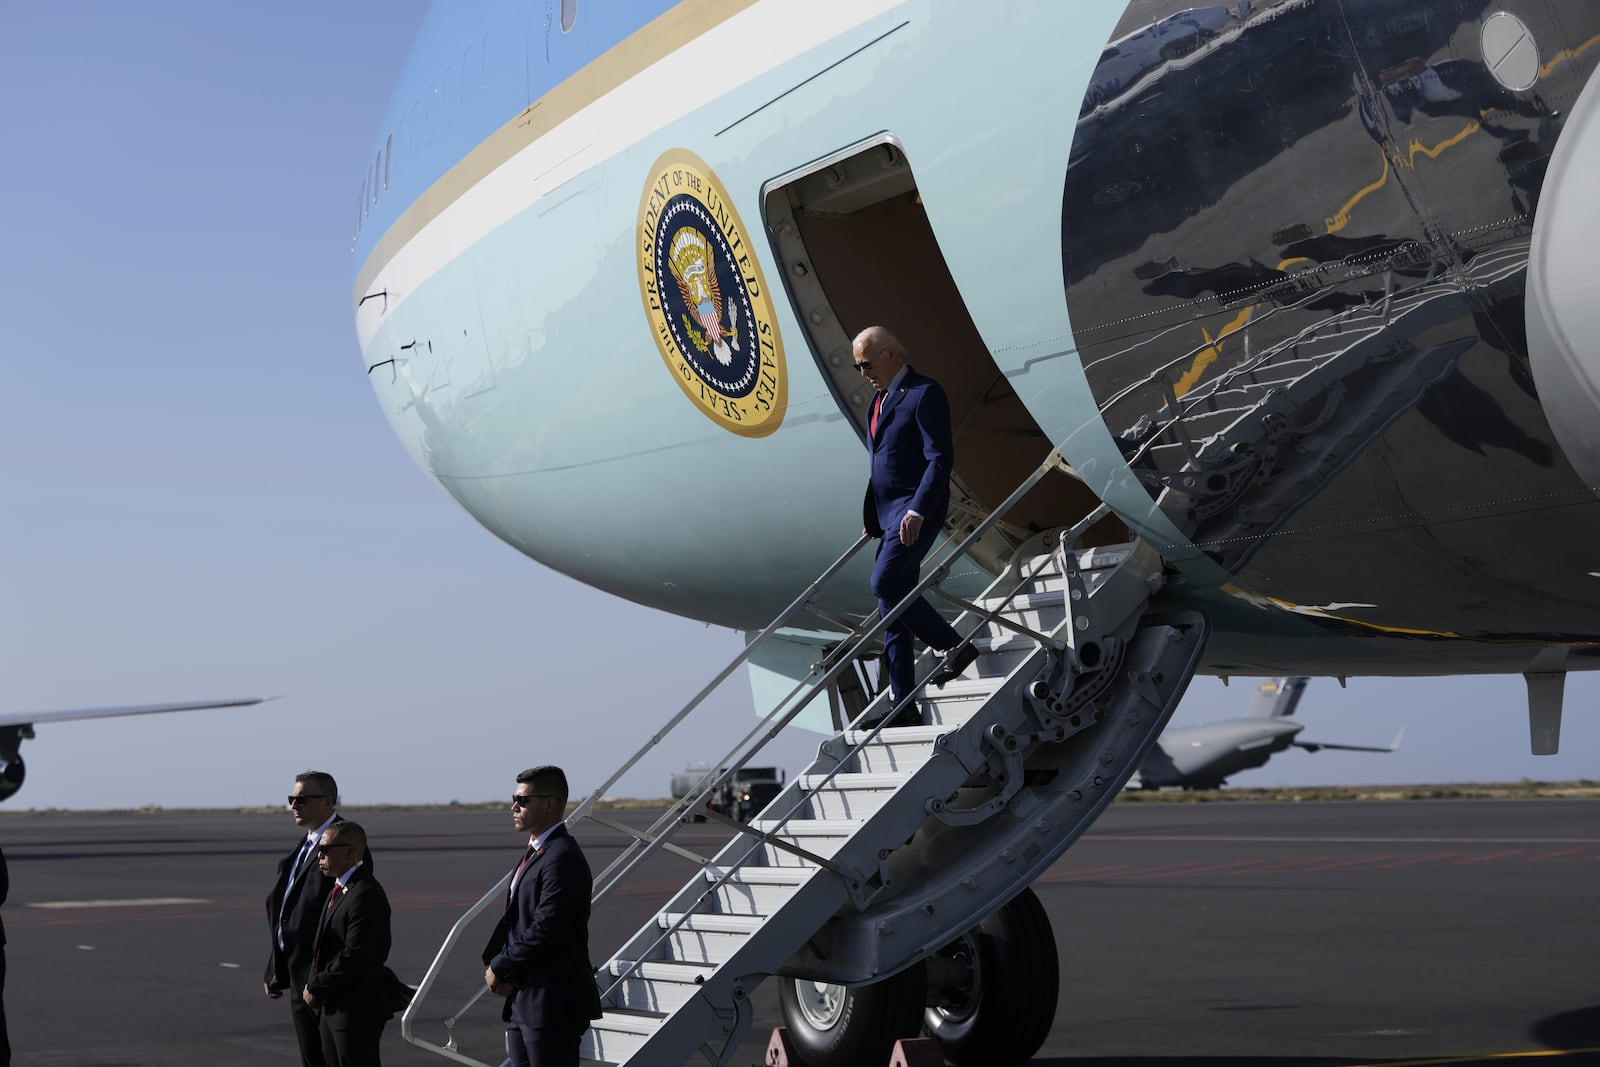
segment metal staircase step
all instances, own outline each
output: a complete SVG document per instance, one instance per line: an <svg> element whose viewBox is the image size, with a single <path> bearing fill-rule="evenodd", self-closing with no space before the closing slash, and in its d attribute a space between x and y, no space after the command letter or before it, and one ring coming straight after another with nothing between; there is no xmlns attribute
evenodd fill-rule
<svg viewBox="0 0 1600 1067"><path fill-rule="evenodd" d="M813 839L842 838L850 836L857 827L856 822L848 819L823 819L798 817L791 819L778 829L776 836L783 838L791 836ZM758 818L750 823L751 827L764 833L774 828L774 821Z"/></svg>
<svg viewBox="0 0 1600 1067"><path fill-rule="evenodd" d="M948 728L935 725L910 728L887 729L863 747L856 757L858 771L865 774L910 773L921 767L933 753L935 744L939 737L949 732ZM847 731L843 736L844 744L850 747L858 745L866 736L866 731Z"/></svg>
<svg viewBox="0 0 1600 1067"><path fill-rule="evenodd" d="M854 833L859 824L848 820L827 820L796 818L785 824L773 834L774 838L803 849L825 859L831 857ZM783 849L764 845L760 851L767 867L815 866L810 860ZM773 829L773 822L758 819L751 823L752 827L764 833Z"/></svg>
<svg viewBox="0 0 1600 1067"><path fill-rule="evenodd" d="M792 896L795 890L814 874L818 867L762 867L742 868L731 873L726 880L712 891L722 914L748 916L765 916L771 914ZM724 872L714 865L705 871L705 880L715 884Z"/></svg>
<svg viewBox="0 0 1600 1067"><path fill-rule="evenodd" d="M585 1036L584 1042L595 1055L606 1061L618 1063L626 1062L656 1032L667 1015L659 1012L644 1012L622 1009L604 1009L601 1019L591 1021L591 1027Z"/></svg>
<svg viewBox="0 0 1600 1067"><path fill-rule="evenodd" d="M643 961L635 971L620 983L611 995L617 1008L650 1012L669 1013L698 993L703 981L715 970L711 964L674 961ZM611 961L607 969L613 980L628 972L634 961L618 959Z"/></svg>
<svg viewBox="0 0 1600 1067"><path fill-rule="evenodd" d="M684 923L666 938L663 947L670 952L672 960L687 963L721 964L745 944L751 935L760 929L766 919L755 916L690 914L663 912L658 917L658 925L663 929L671 928L682 918Z"/></svg>
<svg viewBox="0 0 1600 1067"><path fill-rule="evenodd" d="M941 688L925 687L922 703L939 703L958 704L964 701L985 701L991 694L1000 678L993 675L981 675L975 678L966 673L948 682ZM981 658L976 665L982 666L983 662Z"/></svg>
<svg viewBox="0 0 1600 1067"><path fill-rule="evenodd" d="M1028 636L1003 627L991 626L989 633L972 638L972 642L985 657L996 656L1005 656L1016 653L1030 653L1037 645L1036 641Z"/></svg>
<svg viewBox="0 0 1600 1067"><path fill-rule="evenodd" d="M1014 618L1020 612L1042 612L1053 608L1060 609L1064 608L1063 588L1050 589L1044 588L1015 594L1007 600L1003 598L988 598L976 602L987 612L996 607L1003 607L1008 617Z"/></svg>
<svg viewBox="0 0 1600 1067"><path fill-rule="evenodd" d="M802 775L799 780L802 788L808 792L816 790L810 801L813 814L822 819L862 819L878 810L910 778L909 774L886 774L842 773L823 784L824 775Z"/></svg>

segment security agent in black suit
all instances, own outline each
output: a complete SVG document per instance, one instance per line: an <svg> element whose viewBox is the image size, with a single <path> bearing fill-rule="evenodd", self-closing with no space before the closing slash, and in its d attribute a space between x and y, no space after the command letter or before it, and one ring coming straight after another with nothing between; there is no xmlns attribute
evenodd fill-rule
<svg viewBox="0 0 1600 1067"><path fill-rule="evenodd" d="M3 921L0 921L0 1067L11 1067L11 1048L9 1042L3 1003L3 995L6 973L5 946L6 942ZM9 888L9 876L3 850L0 850L0 905L4 904L8 896Z"/></svg>
<svg viewBox="0 0 1600 1067"><path fill-rule="evenodd" d="M368 853L364 828L345 819L324 830L318 849L319 872L331 885L312 944L312 971L299 999L320 1016L319 1030L324 1058L329 1067L380 1067L379 1043L385 1023L405 1001L395 997L400 984L385 964L391 947L391 910L385 892L361 857Z"/></svg>
<svg viewBox="0 0 1600 1067"><path fill-rule="evenodd" d="M326 1067L317 1014L304 1003L301 994L310 976L314 939L331 883L319 870L315 850L324 831L341 820L336 811L339 798L336 780L325 772L310 771L297 775L288 803L296 823L307 833L292 852L279 861L276 880L266 902L271 949L264 976L265 996L277 1000L288 989L290 1007L303 1067ZM370 872L373 863L369 853L362 857Z"/></svg>
<svg viewBox="0 0 1600 1067"><path fill-rule="evenodd" d="M602 1013L587 942L593 877L582 850L562 823L569 789L564 772L556 766L540 766L519 773L510 806L516 830L529 835L527 847L509 885L505 912L484 952L485 982L491 991L508 998L505 1010L507 1054L513 1067L578 1067L580 1037Z"/></svg>

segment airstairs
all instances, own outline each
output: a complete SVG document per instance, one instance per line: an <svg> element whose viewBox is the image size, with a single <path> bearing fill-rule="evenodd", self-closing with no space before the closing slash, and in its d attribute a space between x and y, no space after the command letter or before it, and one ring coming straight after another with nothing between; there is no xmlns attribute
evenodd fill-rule
<svg viewBox="0 0 1600 1067"><path fill-rule="evenodd" d="M568 817L569 825L587 818L633 837L633 843L596 878L596 904L615 892L644 859L663 850L696 863L698 873L597 971L604 1013L582 1041L584 1063L623 1065L728 1064L752 1023L751 993L770 975L844 985L870 984L916 964L974 926L1022 890L1077 840L1129 778L1165 724L1198 664L1207 629L1198 614L1151 618L1148 602L1164 581L1160 556L1142 542L1083 550L1074 546L1107 511L1103 505L1072 528L1034 534L1017 545L1008 566L972 601L941 589L953 562L994 532L1004 512L1061 461L1053 455L1014 494L938 559L912 597L930 592L964 609L955 624L981 651L973 668L941 689L924 686L897 709L881 691L846 729L819 745L817 758L747 827L706 807L719 785L877 643L886 623L834 619L816 605L821 591L868 542L859 540L637 754ZM648 829L640 832L595 810L596 801L769 637L807 610L849 634L812 671L713 771ZM456 923L401 1023L405 1039L462 1063L482 1062L415 1034L416 1015L471 919L503 902L504 879ZM695 815L705 815L735 832L715 856L699 856L671 839ZM884 726L913 704L922 726ZM937 662L930 654L919 666L919 679ZM445 1022L452 1029L476 996Z"/></svg>

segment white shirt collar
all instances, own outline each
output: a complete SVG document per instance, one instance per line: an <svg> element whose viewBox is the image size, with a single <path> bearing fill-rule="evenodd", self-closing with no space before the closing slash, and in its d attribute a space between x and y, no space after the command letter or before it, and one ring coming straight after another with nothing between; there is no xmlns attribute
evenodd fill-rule
<svg viewBox="0 0 1600 1067"><path fill-rule="evenodd" d="M895 374L886 387L885 392L886 394L894 391L898 388L909 369L909 364L903 364L899 371Z"/></svg>
<svg viewBox="0 0 1600 1067"><path fill-rule="evenodd" d="M338 813L334 812L328 819L314 830L307 832L307 838L313 842L319 841L323 832L339 818Z"/></svg>
<svg viewBox="0 0 1600 1067"><path fill-rule="evenodd" d="M358 869L364 864L364 860L360 860L336 879L339 887L344 888L349 880Z"/></svg>
<svg viewBox="0 0 1600 1067"><path fill-rule="evenodd" d="M542 834L531 836L529 842L536 852L542 851L544 844L556 828L564 825L564 819L545 830Z"/></svg>

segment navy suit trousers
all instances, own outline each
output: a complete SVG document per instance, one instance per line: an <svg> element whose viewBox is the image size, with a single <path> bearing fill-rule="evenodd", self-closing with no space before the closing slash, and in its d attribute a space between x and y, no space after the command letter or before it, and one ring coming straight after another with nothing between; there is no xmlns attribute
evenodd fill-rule
<svg viewBox="0 0 1600 1067"><path fill-rule="evenodd" d="M512 1067L579 1067L579 1048L582 1032L566 1027L530 1028L511 1023L506 1030L506 1049Z"/></svg>
<svg viewBox="0 0 1600 1067"><path fill-rule="evenodd" d="M883 633L884 653L891 688L896 704L911 693L915 680L916 639L937 650L947 650L960 642L960 635L924 598L920 597ZM917 543L908 546L899 542L898 529L886 531L880 543L872 575L872 588L879 601L880 618L885 617L919 582L921 564L940 534L940 524L925 519Z"/></svg>

